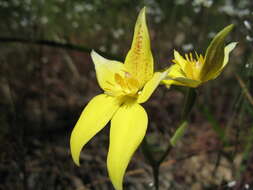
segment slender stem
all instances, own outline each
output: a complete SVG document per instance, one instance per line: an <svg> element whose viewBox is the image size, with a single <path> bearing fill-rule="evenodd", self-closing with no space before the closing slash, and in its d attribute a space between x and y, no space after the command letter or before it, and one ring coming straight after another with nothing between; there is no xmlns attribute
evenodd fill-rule
<svg viewBox="0 0 253 190"><path fill-rule="evenodd" d="M170 144L172 143L169 143L165 152L164 153L158 161L158 165L160 166L161 164L165 159L172 149L174 147Z"/></svg>
<svg viewBox="0 0 253 190"><path fill-rule="evenodd" d="M159 159L155 159L152 155L152 149L148 142L146 138L144 138L144 140L142 144L142 147L143 153L145 157L149 163L152 168L154 184L155 190L159 190L159 171L161 163L163 162L171 151L173 147L173 146L170 141L166 149L162 155ZM191 88L187 88L187 90L185 94L184 105L182 113L182 117L181 119L180 126L185 123L186 125L187 123L187 119L195 103L196 97L196 93L195 89ZM185 127L183 128L181 128L181 130L185 130L187 128ZM178 138L174 138L176 139L180 139L180 137ZM175 132L175 135L178 135L178 133L176 134ZM174 145L176 143L175 141Z"/></svg>
<svg viewBox="0 0 253 190"><path fill-rule="evenodd" d="M159 160L152 166L153 173L153 177L154 181L155 190L159 190L159 176L160 172L159 172L161 164L167 156L172 149L173 148L170 143L169 144L166 150Z"/></svg>
<svg viewBox="0 0 253 190"><path fill-rule="evenodd" d="M155 190L159 190L159 174L160 164L156 164L158 165L154 165L152 168L153 174L153 178L154 182Z"/></svg>
<svg viewBox="0 0 253 190"><path fill-rule="evenodd" d="M196 94L197 96L195 89L193 88L187 88L185 97L184 101L184 105L181 118L181 121L187 120L188 117L195 103L196 99Z"/></svg>

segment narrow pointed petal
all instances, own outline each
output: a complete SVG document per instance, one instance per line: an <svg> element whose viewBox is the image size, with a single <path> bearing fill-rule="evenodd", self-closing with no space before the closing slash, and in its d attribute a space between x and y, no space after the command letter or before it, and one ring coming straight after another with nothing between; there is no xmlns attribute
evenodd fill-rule
<svg viewBox="0 0 253 190"><path fill-rule="evenodd" d="M75 163L79 166L79 159L80 153L84 145L98 132L108 123L120 105L119 99L103 94L102 94L93 98L88 104L83 111L71 134L70 143L71 154L73 159Z"/></svg>
<svg viewBox="0 0 253 190"><path fill-rule="evenodd" d="M229 55L231 51L235 48L238 43L237 42L234 42L230 43L226 46L224 50L224 55L225 53L222 67L222 70L227 64L229 59Z"/></svg>
<svg viewBox="0 0 253 190"><path fill-rule="evenodd" d="M96 72L97 79L100 86L104 91L109 91L116 86L115 83L115 78L114 78L116 73L120 73L123 72L124 68L123 70L124 65L120 62L107 59L103 57L94 51L92 51L91 54L92 59L94 63Z"/></svg>
<svg viewBox="0 0 253 190"><path fill-rule="evenodd" d="M181 67L179 64L173 64L172 67L171 65L168 73L168 76L172 78L181 77L186 77L186 76Z"/></svg>
<svg viewBox="0 0 253 190"><path fill-rule="evenodd" d="M219 70L214 73L210 73L209 78L206 79L208 80L215 79L223 70L226 65L227 65L229 59L229 55L231 51L235 48L238 43L237 42L233 42L229 44L224 48L224 58L222 66Z"/></svg>
<svg viewBox="0 0 253 190"><path fill-rule="evenodd" d="M154 73L153 77L146 83L143 89L138 97L137 102L139 103L143 103L147 101L150 97L154 91L158 86L163 79L167 76L169 70L167 70L163 72L158 72Z"/></svg>
<svg viewBox="0 0 253 190"><path fill-rule="evenodd" d="M150 46L150 40L148 31L146 23L145 11L144 7L140 12L136 23L135 28L133 40L131 48L127 55L125 62L125 65L128 72L133 75L133 77L137 79L141 88L153 75L153 58Z"/></svg>
<svg viewBox="0 0 253 190"><path fill-rule="evenodd" d="M178 77L176 78L171 78L174 82L172 84L178 85L191 87L194 88L198 87L202 82L203 81L195 80L183 77Z"/></svg>
<svg viewBox="0 0 253 190"><path fill-rule="evenodd" d="M186 64L187 66L187 61L180 55L178 51L174 50L174 58L173 62L174 62L179 65L181 65L179 66L183 69L181 70L185 70Z"/></svg>
<svg viewBox="0 0 253 190"><path fill-rule="evenodd" d="M123 190L123 179L126 169L133 154L142 141L145 135L147 127L148 122L148 118L146 112L142 106L136 103L127 103L120 107L114 116L111 122L109 151L108 153L107 164L109 175L115 189L118 190Z"/></svg>
<svg viewBox="0 0 253 190"><path fill-rule="evenodd" d="M202 81L206 81L206 78L210 78L211 77L207 75L213 75L209 73L211 72L215 72L219 71L223 64L224 56L225 39L229 33L230 33L234 26L235 25L229 25L219 32L214 38L207 49L205 57L205 62L200 73L200 78Z"/></svg>
<svg viewBox="0 0 253 190"><path fill-rule="evenodd" d="M186 78L186 76L184 72L182 71L181 67L182 66L177 63L176 63L172 65L169 70L167 77L163 80L162 79L162 83L167 85L167 87L170 87L170 85L182 85L184 86L185 84L178 81L172 79L179 78Z"/></svg>

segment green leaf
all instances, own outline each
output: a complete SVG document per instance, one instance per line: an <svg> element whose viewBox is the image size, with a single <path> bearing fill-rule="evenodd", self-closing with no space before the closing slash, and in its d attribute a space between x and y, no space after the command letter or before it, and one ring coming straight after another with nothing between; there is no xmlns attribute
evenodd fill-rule
<svg viewBox="0 0 253 190"><path fill-rule="evenodd" d="M175 146L178 141L179 140L180 140L185 133L186 130L188 125L188 123L185 119L185 121L183 121L172 137L170 140L171 145L174 146Z"/></svg>
<svg viewBox="0 0 253 190"><path fill-rule="evenodd" d="M204 80L210 77L207 76L215 72L216 72L222 67L224 58L225 39L229 33L230 33L234 26L232 23L231 25L230 25L226 27L217 34L211 42L207 49L205 56L205 62L200 74L200 78Z"/></svg>

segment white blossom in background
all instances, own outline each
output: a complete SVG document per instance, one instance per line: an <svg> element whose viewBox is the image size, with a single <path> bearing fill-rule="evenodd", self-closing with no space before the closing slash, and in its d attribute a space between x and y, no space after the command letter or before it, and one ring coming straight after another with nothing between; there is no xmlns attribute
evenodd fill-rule
<svg viewBox="0 0 253 190"><path fill-rule="evenodd" d="M212 6L213 4L213 0L194 0L192 4L194 6L202 6L208 8Z"/></svg>
<svg viewBox="0 0 253 190"><path fill-rule="evenodd" d="M236 181L230 181L232 182L228 182L227 185L230 189L231 188L235 186L236 185Z"/></svg>
<svg viewBox="0 0 253 190"><path fill-rule="evenodd" d="M102 29L101 25L98 24L94 24L94 30L96 31L100 31Z"/></svg>
<svg viewBox="0 0 253 190"><path fill-rule="evenodd" d="M244 188L247 190L250 188L249 184L245 184Z"/></svg>
<svg viewBox="0 0 253 190"><path fill-rule="evenodd" d="M253 37L252 37L249 35L247 35L246 38L247 41L252 42L253 42Z"/></svg>
<svg viewBox="0 0 253 190"><path fill-rule="evenodd" d="M91 11L95 8L90 4L87 4L87 2L84 6L85 10L87 11Z"/></svg>
<svg viewBox="0 0 253 190"><path fill-rule="evenodd" d="M102 44L99 48L99 50L105 52L107 50L105 46L103 45Z"/></svg>
<svg viewBox="0 0 253 190"><path fill-rule="evenodd" d="M78 22L74 21L73 23L72 21L72 25L74 28L78 28L79 26Z"/></svg>
<svg viewBox="0 0 253 190"><path fill-rule="evenodd" d="M25 18L24 18L20 21L20 25L23 27L26 27L28 24L29 23L27 19Z"/></svg>
<svg viewBox="0 0 253 190"><path fill-rule="evenodd" d="M184 44L182 45L182 49L187 52L188 51L190 51L194 49L194 48L193 44L189 43L188 44Z"/></svg>
<svg viewBox="0 0 253 190"><path fill-rule="evenodd" d="M0 7L6 8L9 7L9 3L5 1L1 2L0 0Z"/></svg>
<svg viewBox="0 0 253 190"><path fill-rule="evenodd" d="M20 5L20 1L18 0L12 0L12 4L15 6L19 6Z"/></svg>
<svg viewBox="0 0 253 190"><path fill-rule="evenodd" d="M48 18L46 16L42 16L40 19L41 24L47 24L48 22Z"/></svg>
<svg viewBox="0 0 253 190"><path fill-rule="evenodd" d="M52 10L53 10L54 13L59 13L60 12L60 8L57 6L53 6Z"/></svg>
<svg viewBox="0 0 253 190"><path fill-rule="evenodd" d="M224 5L218 9L221 13L225 13L230 16L235 16L242 17L250 15L250 11L246 5L247 4L242 4L241 3L240 8L235 8L233 5L232 1L230 0L226 0Z"/></svg>
<svg viewBox="0 0 253 190"><path fill-rule="evenodd" d="M247 28L245 29L251 30L252 29L251 25L249 21L246 20L243 22L245 27Z"/></svg>
<svg viewBox="0 0 253 190"><path fill-rule="evenodd" d="M117 29L116 29L112 31L114 38L118 39L119 37L120 39L120 35L121 37L124 33L124 30L121 28Z"/></svg>
<svg viewBox="0 0 253 190"><path fill-rule="evenodd" d="M178 0L174 2L176 3L175 4L179 5L183 5L188 1L186 0Z"/></svg>
<svg viewBox="0 0 253 190"><path fill-rule="evenodd" d="M74 11L78 13L83 12L85 8L84 9L84 5L80 4L75 4L74 7Z"/></svg>
<svg viewBox="0 0 253 190"><path fill-rule="evenodd" d="M147 10L147 12L150 16L151 14L154 19L155 23L157 23L161 22L162 19L164 15L163 16L163 12L160 7L157 3L156 1L152 0L146 0L145 3L145 5L149 7ZM179 1L175 1L176 4Z"/></svg>
<svg viewBox="0 0 253 190"><path fill-rule="evenodd" d="M216 33L212 31L208 33L208 38L213 38L216 34Z"/></svg>

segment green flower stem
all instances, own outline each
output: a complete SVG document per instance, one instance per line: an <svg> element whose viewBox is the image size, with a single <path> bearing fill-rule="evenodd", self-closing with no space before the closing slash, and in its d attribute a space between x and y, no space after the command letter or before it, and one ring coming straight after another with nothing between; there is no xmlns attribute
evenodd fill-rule
<svg viewBox="0 0 253 190"><path fill-rule="evenodd" d="M175 146L178 141L179 140L180 140L185 133L186 129L188 125L188 124L187 120L184 120L178 128L170 140L170 144L173 146Z"/></svg>
<svg viewBox="0 0 253 190"><path fill-rule="evenodd" d="M172 149L181 138L184 134L187 128L188 124L188 117L195 103L196 99L196 92L194 88L187 88L186 91L184 101L184 105L182 113L180 125L172 137L166 149L163 153L161 157L159 159L155 159L152 154L152 147L148 142L146 138L144 138L142 145L142 149L144 156L152 168L155 190L159 190L159 171L161 164L166 158Z"/></svg>
<svg viewBox="0 0 253 190"><path fill-rule="evenodd" d="M170 144L173 146L177 145L176 144L183 136L184 135L188 125L188 116L189 116L194 105L196 100L197 94L195 88L187 88L186 91L184 101L184 105L181 117L181 121L179 126L170 140Z"/></svg>
<svg viewBox="0 0 253 190"><path fill-rule="evenodd" d="M181 121L187 120L188 117L195 103L197 95L195 88L187 88L186 91L184 103L184 107L182 113Z"/></svg>

